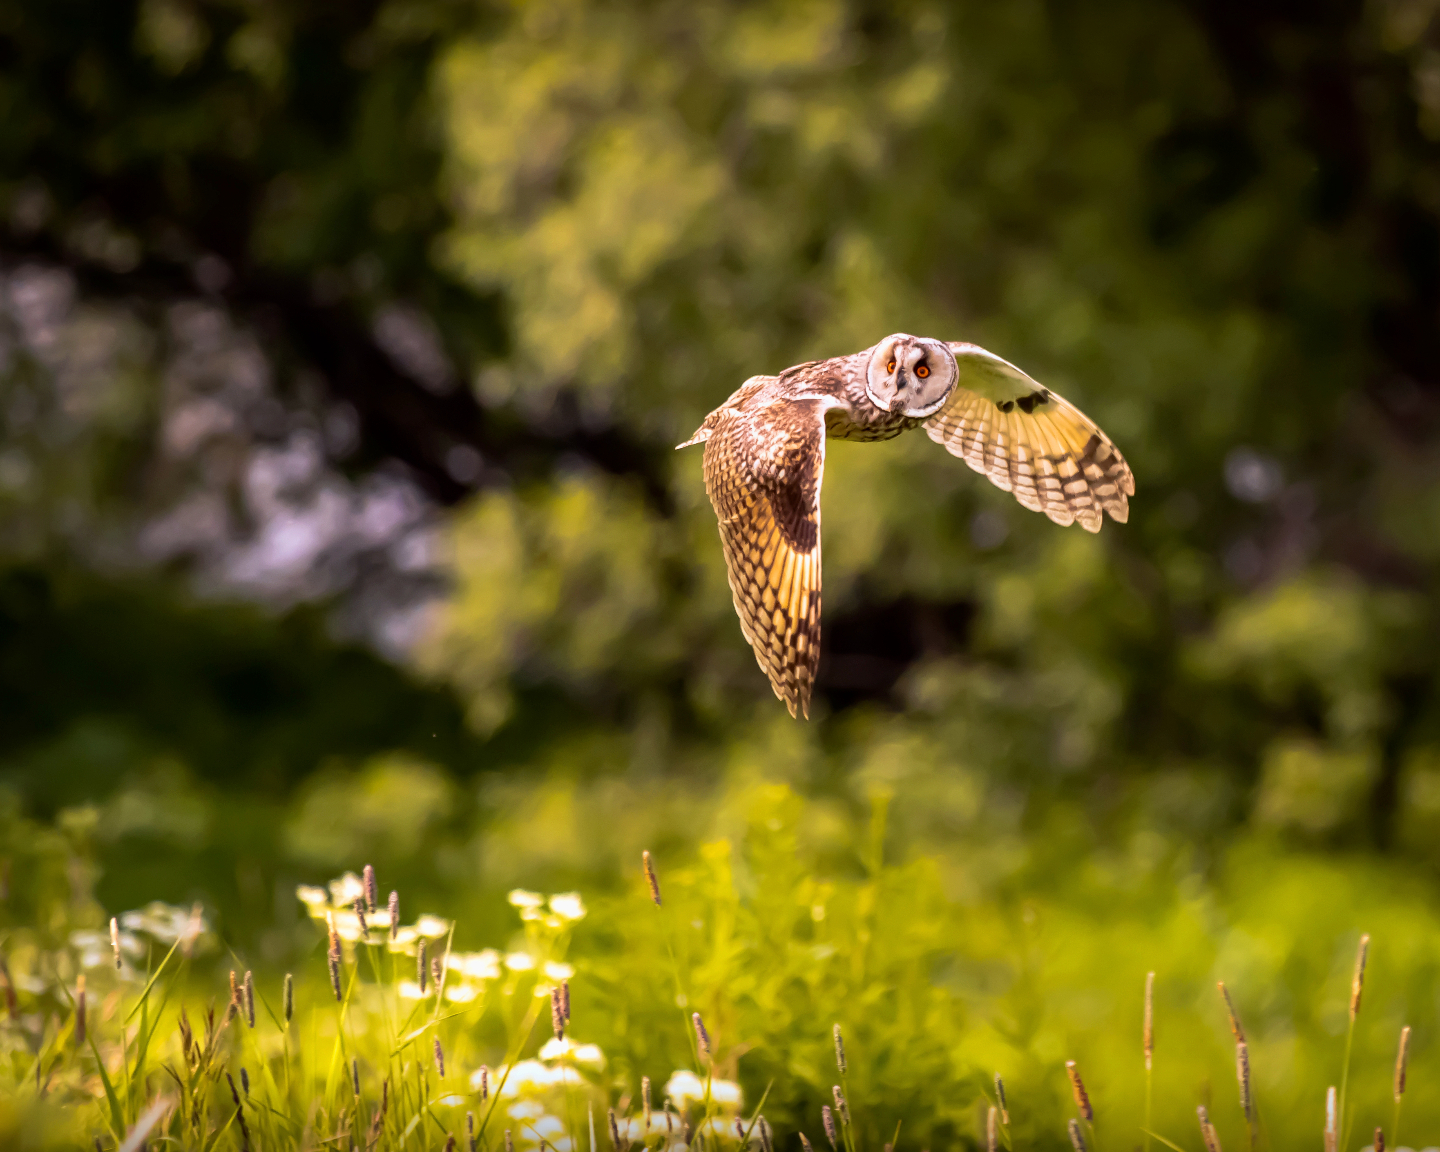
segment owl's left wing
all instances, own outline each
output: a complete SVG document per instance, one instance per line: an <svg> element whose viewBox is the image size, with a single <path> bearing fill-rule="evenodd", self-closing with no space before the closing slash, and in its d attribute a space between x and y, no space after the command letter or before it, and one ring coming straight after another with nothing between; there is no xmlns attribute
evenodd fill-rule
<svg viewBox="0 0 1440 1152"><path fill-rule="evenodd" d="M804 399L721 409L705 441L704 466L706 488L716 511L734 604L743 632L776 695L784 701L792 715L807 715L819 658L821 597L820 495L824 460L824 400Z"/></svg>
<svg viewBox="0 0 1440 1152"><path fill-rule="evenodd" d="M1003 490L1011 491L1022 505L1064 526L1077 521L1088 531L1099 532L1104 512L1123 524L1128 518L1128 497L1135 493L1133 473L1117 448L1096 424L1068 402L1001 358L971 343L949 343L959 370L957 386L941 410L923 422L928 435Z"/></svg>

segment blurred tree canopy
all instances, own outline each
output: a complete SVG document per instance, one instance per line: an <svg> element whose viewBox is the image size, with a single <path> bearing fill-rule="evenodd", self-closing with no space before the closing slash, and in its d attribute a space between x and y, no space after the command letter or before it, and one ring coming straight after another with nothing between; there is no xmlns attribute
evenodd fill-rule
<svg viewBox="0 0 1440 1152"><path fill-rule="evenodd" d="M381 814L393 764L711 780L728 764L911 789L936 803L914 818L940 840L1001 810L1035 821L1050 801L1076 802L1097 827L1125 815L1195 839L1246 823L1312 844L1390 847L1431 857L1440 820L1440 658L1434 593L1440 564L1440 23L1432 0L1105 3L597 2L61 0L0 6L0 647L6 691L0 770L28 807L98 802L166 757L181 776L283 799L308 774L369 768ZM788 727L736 627L697 454L669 451L747 375L863 347L894 329L975 341L1016 362L1093 414L1132 460L1139 484L1130 522L1092 538L1032 516L919 435L881 446L833 445L825 485L827 588L818 720ZM300 808L330 812L347 794L321 773ZM107 760L80 737L114 725L135 735ZM312 859L277 823L265 842ZM451 810L438 783L417 820Z"/></svg>

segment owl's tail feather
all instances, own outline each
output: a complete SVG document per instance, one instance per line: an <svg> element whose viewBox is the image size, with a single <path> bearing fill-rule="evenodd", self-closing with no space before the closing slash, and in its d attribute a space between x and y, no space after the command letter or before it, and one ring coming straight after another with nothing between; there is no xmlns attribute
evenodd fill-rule
<svg viewBox="0 0 1440 1152"><path fill-rule="evenodd" d="M701 426L691 438L684 442L676 446L676 451L708 440L712 432L712 428L707 420L707 423Z"/></svg>

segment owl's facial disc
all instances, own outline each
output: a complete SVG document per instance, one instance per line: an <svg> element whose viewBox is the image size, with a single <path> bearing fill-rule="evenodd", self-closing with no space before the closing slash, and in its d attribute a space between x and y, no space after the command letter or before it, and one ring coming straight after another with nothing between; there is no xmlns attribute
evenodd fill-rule
<svg viewBox="0 0 1440 1152"><path fill-rule="evenodd" d="M881 409L914 418L925 418L939 410L955 385L958 373L954 356L942 342L897 333L877 344L867 369L866 391L871 402Z"/></svg>

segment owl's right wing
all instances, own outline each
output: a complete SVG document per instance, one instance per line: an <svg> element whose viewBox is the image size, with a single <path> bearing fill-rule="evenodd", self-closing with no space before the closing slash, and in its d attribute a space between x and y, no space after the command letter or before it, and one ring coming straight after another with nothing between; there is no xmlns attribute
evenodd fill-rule
<svg viewBox="0 0 1440 1152"><path fill-rule="evenodd" d="M825 444L824 401L811 399L779 402L743 410L724 408L705 442L704 471L707 491L717 514L730 587L742 631L777 695L793 715L807 715L819 658L821 599L820 498Z"/></svg>
<svg viewBox="0 0 1440 1152"><path fill-rule="evenodd" d="M957 385L941 410L923 422L928 435L1003 490L1011 491L1024 507L1043 513L1062 526L1078 521L1087 531L1099 532L1105 511L1120 523L1128 519L1128 499L1135 491L1133 475L1126 461L1106 434L1081 411L1003 359L971 343L949 343L959 370Z"/></svg>

